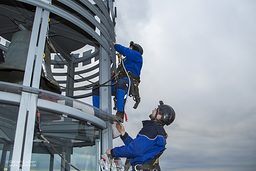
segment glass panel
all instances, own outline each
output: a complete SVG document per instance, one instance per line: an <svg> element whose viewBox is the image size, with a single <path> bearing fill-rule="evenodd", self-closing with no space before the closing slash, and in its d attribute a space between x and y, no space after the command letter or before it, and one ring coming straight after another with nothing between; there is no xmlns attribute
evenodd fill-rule
<svg viewBox="0 0 256 171"><path fill-rule="evenodd" d="M97 153L98 149L96 141L100 138L100 129L86 122L77 120L77 119L67 117L59 113L54 113L50 111L39 110L36 121L35 133L33 147L33 152L32 161L35 167L31 167L32 170L47 171L45 170L54 171L67 170L76 171L75 167L76 168L82 171L93 171L97 170Z"/></svg>
<svg viewBox="0 0 256 171"><path fill-rule="evenodd" d="M32 159L30 165L31 163L31 171L44 171L49 170L50 162L50 156L49 154L45 154L33 153L32 155Z"/></svg>
<svg viewBox="0 0 256 171"><path fill-rule="evenodd" d="M0 170L7 170L12 159L12 152L14 141L16 127L17 121L18 110L18 106L14 106L14 105L0 103L0 155Z"/></svg>
<svg viewBox="0 0 256 171"><path fill-rule="evenodd" d="M90 147L85 147L79 148L81 147L74 148L74 152L72 156L71 162L75 164L80 170L89 171L95 171L96 169L97 159L96 150L97 150L95 145Z"/></svg>

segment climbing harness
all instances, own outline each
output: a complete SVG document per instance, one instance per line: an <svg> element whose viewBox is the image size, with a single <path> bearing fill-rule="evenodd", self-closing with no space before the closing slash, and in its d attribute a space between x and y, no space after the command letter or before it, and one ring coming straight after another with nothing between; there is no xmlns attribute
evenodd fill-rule
<svg viewBox="0 0 256 171"><path fill-rule="evenodd" d="M131 72L127 71L124 65L123 59L121 54L118 53L117 55L119 63L117 70L117 79L123 78L126 77L128 78L128 88L127 93L125 99L125 103L128 96L133 97L133 99L135 102L134 106L132 107L135 109L137 108L140 102L140 98L139 89L140 78L139 77L135 77ZM114 109L116 109L116 100L114 97Z"/></svg>
<svg viewBox="0 0 256 171"><path fill-rule="evenodd" d="M143 170L152 171L160 171L159 160L159 158L155 159L157 160L152 160L154 161L146 164L138 164L134 166L134 170L137 171L145 171Z"/></svg>
<svg viewBox="0 0 256 171"><path fill-rule="evenodd" d="M159 159L165 149L163 150L151 160L149 162L142 164L137 164L131 168L133 168L133 170L138 171L161 171L159 163ZM128 171L131 166L130 163L129 159L126 159L125 165L124 168L125 168L124 171Z"/></svg>
<svg viewBox="0 0 256 171"><path fill-rule="evenodd" d="M130 97L133 97L133 99L135 102L134 106L132 107L135 109L137 108L140 102L139 86L140 80L138 77L134 77L129 71L128 73L129 75L131 80L131 84L129 94Z"/></svg>

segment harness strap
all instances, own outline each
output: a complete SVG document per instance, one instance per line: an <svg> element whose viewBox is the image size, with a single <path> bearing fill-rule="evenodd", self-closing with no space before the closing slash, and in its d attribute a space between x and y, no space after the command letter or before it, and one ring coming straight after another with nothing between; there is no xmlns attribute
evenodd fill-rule
<svg viewBox="0 0 256 171"><path fill-rule="evenodd" d="M141 98L140 99L139 89L140 77L138 77L134 76L131 72L128 72L128 76L121 65L117 70L118 70L117 79L120 79L124 77L129 77L131 81L130 89L129 94L130 97L133 97L133 99L135 102L134 106L132 107L135 109L137 108L140 102Z"/></svg>
<svg viewBox="0 0 256 171"><path fill-rule="evenodd" d="M146 164L140 165L142 164L138 164L134 166L134 170L137 171L146 170L144 169L152 170L153 168L153 166L149 165L144 165Z"/></svg>
<svg viewBox="0 0 256 171"><path fill-rule="evenodd" d="M137 108L140 102L141 98L140 99L139 88L140 79L139 77L135 77L131 75L133 74L129 73L129 75L131 79L131 86L129 94L129 96L132 96L134 101L135 101L135 103L133 107L135 109Z"/></svg>
<svg viewBox="0 0 256 171"><path fill-rule="evenodd" d="M163 150L151 160L149 162L142 164L137 164L133 167L135 171L144 171L142 170L149 171L159 171L161 170L159 164L159 159L162 154L163 153L165 149Z"/></svg>
<svg viewBox="0 0 256 171"><path fill-rule="evenodd" d="M143 171L141 170L145 171L143 170L152 171L158 171L160 167L159 166L159 155L157 155L157 158L152 159L150 162L142 164L137 164L134 166L134 170L137 171Z"/></svg>
<svg viewBox="0 0 256 171"><path fill-rule="evenodd" d="M159 163L154 164L156 165L148 164L138 164L134 166L134 170L137 171L145 171L143 170L150 171L160 171Z"/></svg>

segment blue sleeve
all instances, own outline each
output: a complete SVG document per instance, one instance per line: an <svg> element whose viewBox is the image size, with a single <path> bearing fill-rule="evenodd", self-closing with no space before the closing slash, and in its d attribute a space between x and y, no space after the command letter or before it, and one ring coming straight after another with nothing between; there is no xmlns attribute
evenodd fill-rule
<svg viewBox="0 0 256 171"><path fill-rule="evenodd" d="M120 137L125 145L127 145L134 140L129 136L129 135L126 131L125 133L122 137L121 135Z"/></svg>
<svg viewBox="0 0 256 171"><path fill-rule="evenodd" d="M122 146L113 148L111 151L112 156L115 157L119 157L134 158L140 156L141 156L149 149L153 146L155 142L149 139L145 136L141 135L138 135L136 138L127 145Z"/></svg>
<svg viewBox="0 0 256 171"><path fill-rule="evenodd" d="M138 62L142 62L142 57L140 53L136 51L126 47L119 44L115 44L114 46L115 50L121 54L126 57L127 60Z"/></svg>
<svg viewBox="0 0 256 171"><path fill-rule="evenodd" d="M129 54L130 49L126 47L119 44L115 44L114 46L115 50L124 56L128 56L126 55Z"/></svg>

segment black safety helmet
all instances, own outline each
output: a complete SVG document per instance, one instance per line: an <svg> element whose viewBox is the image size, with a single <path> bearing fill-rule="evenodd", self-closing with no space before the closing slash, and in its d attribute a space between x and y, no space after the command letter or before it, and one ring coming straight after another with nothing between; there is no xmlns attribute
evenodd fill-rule
<svg viewBox="0 0 256 171"><path fill-rule="evenodd" d="M134 50L139 52L142 56L143 54L143 49L140 45L135 43L132 41L130 43L130 48Z"/></svg>
<svg viewBox="0 0 256 171"><path fill-rule="evenodd" d="M159 104L158 107L158 111L162 116L160 122L161 120L161 123L168 126L169 125L175 120L175 113L174 109L170 106L163 103L163 101L159 101L160 106Z"/></svg>

